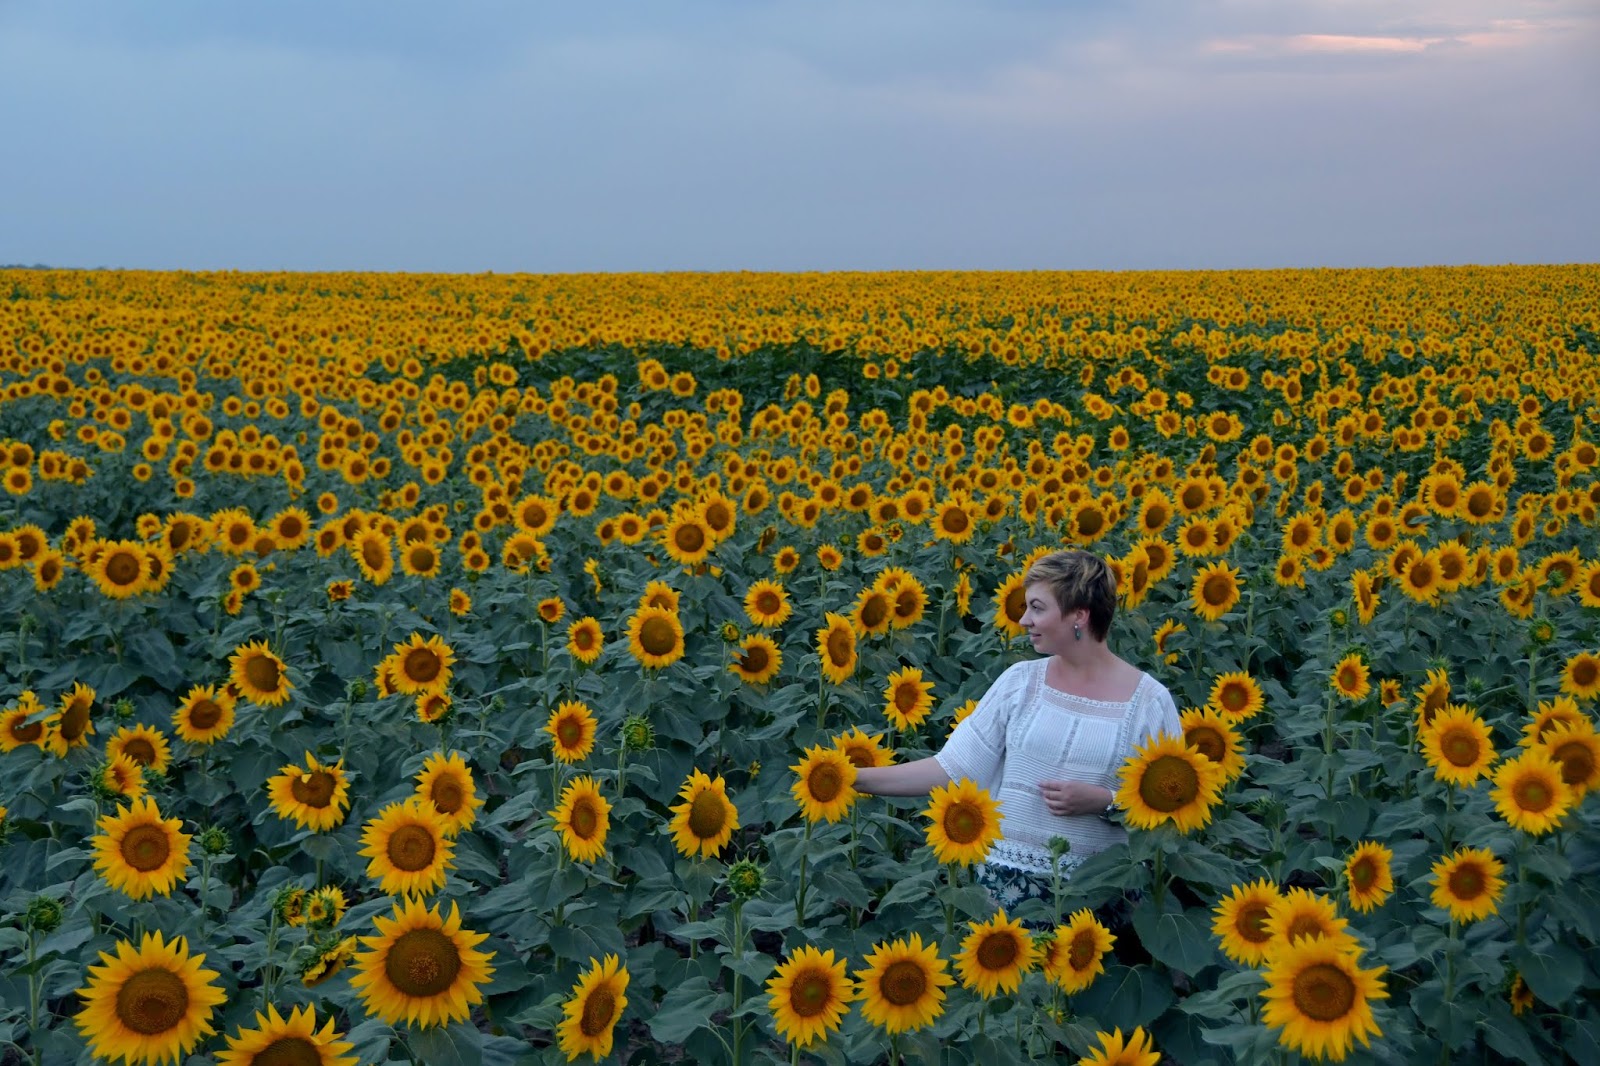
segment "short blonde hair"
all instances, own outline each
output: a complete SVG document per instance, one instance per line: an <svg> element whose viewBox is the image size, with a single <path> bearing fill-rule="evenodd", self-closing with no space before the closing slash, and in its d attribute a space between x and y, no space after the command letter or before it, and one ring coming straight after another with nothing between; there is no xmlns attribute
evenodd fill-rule
<svg viewBox="0 0 1600 1066"><path fill-rule="evenodd" d="M1117 583L1109 565L1097 555L1083 550L1064 550L1039 558L1030 565L1025 576L1025 585L1040 583L1049 585L1061 611L1065 613L1085 608L1089 613L1089 627L1094 640L1105 641L1116 610Z"/></svg>

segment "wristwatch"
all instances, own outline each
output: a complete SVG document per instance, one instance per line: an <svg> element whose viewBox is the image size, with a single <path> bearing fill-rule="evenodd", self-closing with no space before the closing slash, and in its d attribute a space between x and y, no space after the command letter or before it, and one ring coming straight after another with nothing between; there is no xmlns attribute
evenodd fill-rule
<svg viewBox="0 0 1600 1066"><path fill-rule="evenodd" d="M1110 821L1117 810L1115 799L1104 807L1100 814L1103 819Z"/></svg>

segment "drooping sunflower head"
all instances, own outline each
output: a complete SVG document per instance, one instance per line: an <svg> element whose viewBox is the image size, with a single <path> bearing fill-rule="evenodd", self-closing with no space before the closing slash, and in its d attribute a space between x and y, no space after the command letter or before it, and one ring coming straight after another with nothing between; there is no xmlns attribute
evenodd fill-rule
<svg viewBox="0 0 1600 1066"><path fill-rule="evenodd" d="M1140 829L1150 829L1167 822L1186 834L1209 823L1213 808L1220 798L1222 769L1179 737L1161 735L1138 747L1122 768L1115 802L1126 812L1127 824Z"/></svg>
<svg viewBox="0 0 1600 1066"><path fill-rule="evenodd" d="M766 984L769 1008L779 1035L796 1047L805 1048L838 1030L848 1009L848 1005L857 995L856 987L847 975L845 958L835 958L834 950L821 951L808 945L800 948L781 964Z"/></svg>
<svg viewBox="0 0 1600 1066"><path fill-rule="evenodd" d="M1212 932L1218 937L1220 949L1231 959L1249 966L1258 966L1264 961L1273 942L1273 937L1266 924L1273 907L1281 901L1282 895L1277 886L1264 879L1237 886L1213 908Z"/></svg>
<svg viewBox="0 0 1600 1066"><path fill-rule="evenodd" d="M448 917L441 916L439 904L427 909L419 898L411 897L396 902L391 917L374 916L379 935L359 938L366 949L357 957L358 971L349 981L362 997L368 1011L392 1025L407 1024L427 1028L467 1019L473 1006L483 1001L483 988L494 973L493 953L475 950L488 936L462 928L458 906L452 903Z"/></svg>
<svg viewBox="0 0 1600 1066"><path fill-rule="evenodd" d="M800 763L790 767L798 777L790 789L806 819L811 822L823 820L832 823L844 817L856 799L854 783L858 769L845 754L835 747L816 746L806 750Z"/></svg>
<svg viewBox="0 0 1600 1066"><path fill-rule="evenodd" d="M713 857L726 845L739 825L737 810L726 794L726 784L720 775L713 780L696 768L678 792L683 802L670 808L674 816L669 823L675 845L681 854L690 857Z"/></svg>
<svg viewBox="0 0 1600 1066"><path fill-rule="evenodd" d="M923 814L931 820L926 832L927 841L939 862L966 865L983 861L994 842L1000 838L1001 809L987 791L964 777L959 781L936 787L930 792L930 804Z"/></svg>

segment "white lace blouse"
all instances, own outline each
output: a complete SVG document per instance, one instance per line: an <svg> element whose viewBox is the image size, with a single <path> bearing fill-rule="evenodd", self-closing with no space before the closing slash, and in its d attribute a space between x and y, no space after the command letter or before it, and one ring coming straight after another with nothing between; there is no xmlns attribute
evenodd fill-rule
<svg viewBox="0 0 1600 1066"><path fill-rule="evenodd" d="M1048 657L1011 665L988 689L970 716L959 725L935 758L952 780L970 779L987 790L1000 805L1002 838L992 846L987 862L1039 873L1050 873L1049 839L1059 836L1071 842L1070 850L1060 862L1067 873L1089 856L1127 838L1123 829L1097 815L1059 816L1050 813L1038 789L1045 780L1077 780L1116 790L1121 767L1137 745L1158 734L1182 735L1172 694L1149 674L1142 674L1130 701L1108 703L1055 690L1044 681Z"/></svg>

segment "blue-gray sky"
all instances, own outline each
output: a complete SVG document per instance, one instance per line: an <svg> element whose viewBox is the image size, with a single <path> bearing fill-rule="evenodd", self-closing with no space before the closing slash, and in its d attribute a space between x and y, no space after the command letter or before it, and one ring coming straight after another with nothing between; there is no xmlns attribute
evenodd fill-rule
<svg viewBox="0 0 1600 1066"><path fill-rule="evenodd" d="M160 0L155 3L0 0L0 100L6 116L0 165L0 262L149 268L459 271L1201 268L1599 261L1600 240L1600 7L1591 0L883 0L602 4Z"/></svg>

